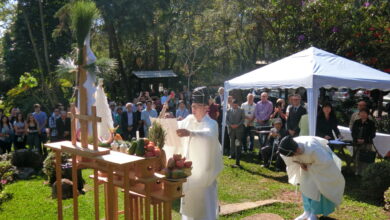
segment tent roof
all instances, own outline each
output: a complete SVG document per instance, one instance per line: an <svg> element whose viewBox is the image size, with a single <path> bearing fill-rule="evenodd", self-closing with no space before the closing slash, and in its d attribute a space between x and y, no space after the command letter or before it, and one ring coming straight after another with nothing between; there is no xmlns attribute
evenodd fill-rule
<svg viewBox="0 0 390 220"><path fill-rule="evenodd" d="M160 70L155 71L136 71L132 72L137 76L135 77L143 79L148 78L160 78L173 77L177 77L177 75L171 70Z"/></svg>
<svg viewBox="0 0 390 220"><path fill-rule="evenodd" d="M362 64L336 55L314 47L311 47L307 49L282 59L273 63L240 76L225 82L225 86L226 90L237 89L262 88L295 88L302 87L306 88L335 87L361 88L372 89L390 90L390 74L377 70Z"/></svg>

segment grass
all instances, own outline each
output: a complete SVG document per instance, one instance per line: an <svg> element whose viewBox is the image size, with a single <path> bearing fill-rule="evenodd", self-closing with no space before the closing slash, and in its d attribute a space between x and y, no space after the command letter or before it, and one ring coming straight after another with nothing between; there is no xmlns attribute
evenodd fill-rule
<svg viewBox="0 0 390 220"><path fill-rule="evenodd" d="M288 201L284 203L275 203L271 205L261 207L226 216L221 216L220 219L238 219L258 213L274 213L279 215L286 219L292 219L302 213L302 206L300 201L294 202L299 196L295 196L295 187L287 184L287 177L285 172L275 172L271 170L260 167L254 156L244 155L242 162L242 168L234 168L230 167L235 161L224 158L225 168L218 179L219 200L222 204L271 199L283 199ZM41 176L37 176L29 180L19 181L7 186L5 190L13 195L12 199L3 203L0 207L0 220L27 220L31 219L48 220L56 219L56 200L51 199L51 188L43 184L45 179ZM348 174L345 175L347 182L346 191L344 197L344 201L338 210L330 215L330 217L342 220L357 219L355 220L389 219L390 215L383 210L383 206L378 201L370 200L361 188L358 179ZM84 195L79 197L79 213L80 219L93 219L93 201L92 180L87 177L93 172L90 170L84 170L83 173L84 178L87 182L85 188L88 192ZM65 219L72 219L72 200L64 200L64 213ZM173 219L180 219L179 208L179 200L174 203ZM100 198L101 210L101 217L103 217L103 204L104 198ZM123 196L119 194L119 207L123 206Z"/></svg>

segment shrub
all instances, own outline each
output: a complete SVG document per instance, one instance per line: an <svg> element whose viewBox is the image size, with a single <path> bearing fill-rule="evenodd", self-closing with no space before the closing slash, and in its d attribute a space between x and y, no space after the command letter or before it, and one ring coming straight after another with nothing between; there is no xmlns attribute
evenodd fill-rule
<svg viewBox="0 0 390 220"><path fill-rule="evenodd" d="M4 187L4 185L8 184L14 181L14 174L16 169L15 168L9 161L0 161L0 192Z"/></svg>
<svg viewBox="0 0 390 220"><path fill-rule="evenodd" d="M383 199L383 195L385 191L389 188L390 184L390 161L381 161L383 162L370 164L363 172L362 177L362 186L367 189L367 194L371 196L376 199Z"/></svg>
<svg viewBox="0 0 390 220"><path fill-rule="evenodd" d="M54 152L50 152L46 158L43 163L43 169L42 169L46 176L48 177L49 181L50 184L54 183L55 179L56 181L55 170L55 154ZM66 163L69 158L71 158L71 155L64 153L62 153L61 156L61 164L62 164Z"/></svg>
<svg viewBox="0 0 390 220"><path fill-rule="evenodd" d="M13 153L13 156L11 161L14 166L19 167L30 167L36 170L40 169L42 166L42 156L36 151L28 149L20 149L22 150L18 150Z"/></svg>
<svg viewBox="0 0 390 220"><path fill-rule="evenodd" d="M384 196L384 208L386 211L390 211L390 187L385 191Z"/></svg>

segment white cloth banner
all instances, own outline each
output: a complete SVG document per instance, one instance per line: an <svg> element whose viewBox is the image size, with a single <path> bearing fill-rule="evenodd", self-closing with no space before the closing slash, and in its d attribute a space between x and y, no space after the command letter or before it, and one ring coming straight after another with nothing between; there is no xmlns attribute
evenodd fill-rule
<svg viewBox="0 0 390 220"><path fill-rule="evenodd" d="M387 155L390 156L390 135L388 134L378 133L377 131L376 136L373 141L376 149L381 156L384 157ZM338 126L338 128L342 136L347 140L352 140L351 132L349 128L348 127Z"/></svg>

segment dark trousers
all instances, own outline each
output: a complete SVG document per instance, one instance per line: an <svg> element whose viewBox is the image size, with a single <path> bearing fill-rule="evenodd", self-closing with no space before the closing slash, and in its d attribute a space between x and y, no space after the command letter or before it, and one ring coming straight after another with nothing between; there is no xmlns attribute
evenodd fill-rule
<svg viewBox="0 0 390 220"><path fill-rule="evenodd" d="M240 163L240 159L242 148L242 138L244 130L244 127L242 126L239 127L234 129L230 128L229 130L230 146L230 155L231 157L236 159L236 165L239 165Z"/></svg>
<svg viewBox="0 0 390 220"><path fill-rule="evenodd" d="M245 128L243 137L242 142L244 150L245 151L247 151L248 150L247 141L247 137L249 136L249 151L253 151L254 143L254 136L252 130L255 128L252 126L246 126Z"/></svg>
<svg viewBox="0 0 390 220"><path fill-rule="evenodd" d="M26 144L26 138L23 134L23 136L17 135L15 135L14 142L14 149L15 151L20 149L24 149Z"/></svg>
<svg viewBox="0 0 390 220"><path fill-rule="evenodd" d="M275 158L276 158L276 160L275 167L280 170L285 170L286 165L281 157L277 152L277 146L274 146L274 149L271 148L273 147L268 145L266 146L261 148L261 153L263 160L263 164L267 167L269 166L271 161Z"/></svg>
<svg viewBox="0 0 390 220"><path fill-rule="evenodd" d="M12 142L10 141L4 141L0 140L0 147L1 151L0 153L2 154L6 153L10 153L11 151Z"/></svg>

